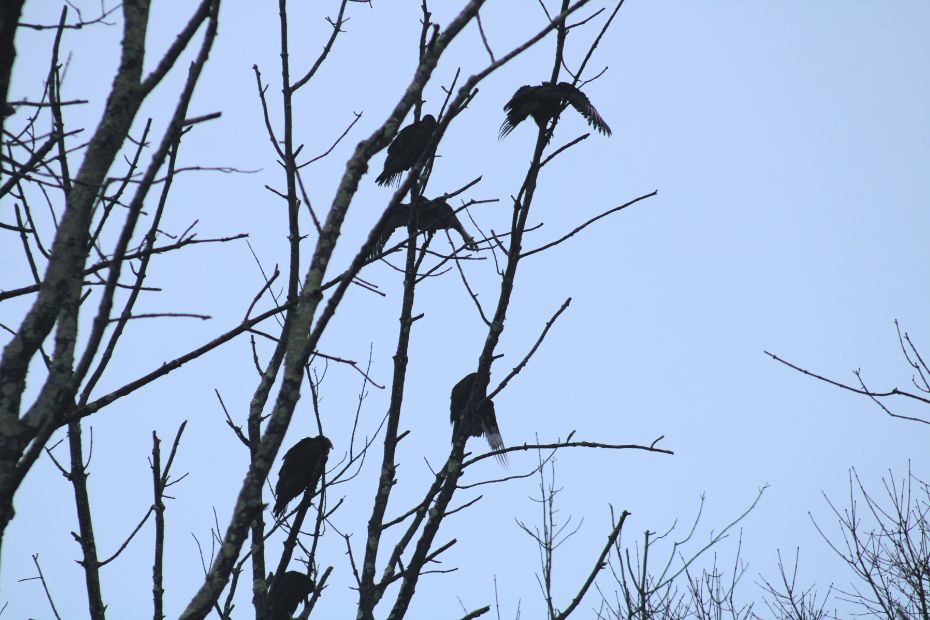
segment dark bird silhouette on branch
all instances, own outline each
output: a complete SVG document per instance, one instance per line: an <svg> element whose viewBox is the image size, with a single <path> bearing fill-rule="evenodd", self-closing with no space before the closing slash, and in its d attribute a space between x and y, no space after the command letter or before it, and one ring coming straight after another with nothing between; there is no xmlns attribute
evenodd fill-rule
<svg viewBox="0 0 930 620"><path fill-rule="evenodd" d="M269 608L271 620L291 620L300 602L306 602L309 596L315 590L315 584L309 576L297 571L286 571L279 576L273 577L269 592Z"/></svg>
<svg viewBox="0 0 930 620"><path fill-rule="evenodd" d="M454 210L449 204L441 200L430 200L421 196L416 203L416 208L411 211L411 205L407 203L400 203L391 208L386 219L380 229L378 238L369 256L373 258L381 254L385 245L394 232L401 228L405 229L412 216L413 224L419 233L434 233L444 229L452 229L459 233L468 249L472 251L478 251L477 244L458 219Z"/></svg>
<svg viewBox="0 0 930 620"><path fill-rule="evenodd" d="M507 135L529 116L532 116L537 125L542 129L553 118L559 115L564 106L571 105L600 133L610 136L612 131L584 93L574 86L566 82L555 84L544 82L537 86L522 85L504 107L506 117L500 128L499 138L503 138Z"/></svg>
<svg viewBox="0 0 930 620"><path fill-rule="evenodd" d="M332 447L330 440L323 435L315 437L309 437L302 439L289 449L284 456L277 483L275 488L276 500L273 512L276 517L280 518L284 513L289 502L306 491L314 492L323 474L329 451Z"/></svg>
<svg viewBox="0 0 930 620"><path fill-rule="evenodd" d="M431 115L426 115L419 121L414 122L400 130L388 148L383 170L376 180L379 185L395 185L399 183L402 173L412 167L424 152L436 127L436 119Z"/></svg>
<svg viewBox="0 0 930 620"><path fill-rule="evenodd" d="M492 450L504 449L504 445L497 422L493 401L485 397L486 393L481 393L475 413L466 419L465 410L477 373L470 373L460 380L453 388L451 394L450 420L453 425L454 433L460 428L466 437L476 437L485 436ZM497 457L502 465L507 466L506 455L500 453Z"/></svg>

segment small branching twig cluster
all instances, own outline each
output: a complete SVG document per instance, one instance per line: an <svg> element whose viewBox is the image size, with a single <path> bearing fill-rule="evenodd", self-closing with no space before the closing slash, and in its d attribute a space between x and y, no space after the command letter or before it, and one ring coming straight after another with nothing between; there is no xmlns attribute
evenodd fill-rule
<svg viewBox="0 0 930 620"><path fill-rule="evenodd" d="M711 567L695 574L694 565L710 549L730 537L732 530L754 510L763 496L766 487L762 487L748 508L719 531L712 532L704 544L694 542L703 512L704 502L703 496L694 520L684 535L676 539L677 522L661 533L645 530L641 544L628 548L619 537L613 545L612 552L608 559L608 569L614 583L613 592L599 585L601 604L597 612L597 618L616 620L672 620L726 618L734 620L750 620L754 618L752 604L738 603L735 589L747 569L740 559L741 536L731 571L727 574L718 569L716 554ZM669 548L656 558L662 546L670 543ZM685 552L686 548L696 544L698 548Z"/></svg>
<svg viewBox="0 0 930 620"><path fill-rule="evenodd" d="M839 525L842 541L829 537L817 523L817 529L834 552L853 570L856 580L850 588L836 588L840 598L855 604L866 614L896 620L901 617L922 619L930 617L930 485L909 471L902 479L896 479L890 472L883 479L884 498L879 498L867 490L853 469L850 474L850 494L848 507L842 510L827 499Z"/></svg>

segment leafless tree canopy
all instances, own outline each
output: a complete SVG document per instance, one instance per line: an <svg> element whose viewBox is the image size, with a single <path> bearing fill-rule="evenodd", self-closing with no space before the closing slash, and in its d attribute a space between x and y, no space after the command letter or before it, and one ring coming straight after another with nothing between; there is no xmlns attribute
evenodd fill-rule
<svg viewBox="0 0 930 620"><path fill-rule="evenodd" d="M238 283L254 290L238 324L224 328L207 321L202 342L166 363L153 358L146 373L114 387L113 361L124 351L127 333L177 320L211 318L182 307L146 279L160 259L195 247L247 242L242 231L202 239L193 221L185 231L165 231L166 215L186 199L174 182L183 171L243 172L234 168L179 165L186 139L207 123L223 122L223 101L200 91L204 69L215 60L215 41L223 23L223 0L184 4L188 16L167 41L151 41L151 0L129 0L120 4L63 5L58 23L27 23L22 2L4 3L0 20L0 88L4 92L0 234L22 247L22 262L12 270L22 282L0 293L0 301L22 309L8 325L0 365L0 537L17 518L13 502L38 458L51 459L72 487L90 618L106 616L107 564L154 527L152 585L154 618L165 617L164 573L172 570L174 550L165 537L171 496L185 475L173 471L176 455L198 447L185 443L185 424L173 431L170 444L151 432L152 505L116 552L97 550L94 510L113 498L91 496L87 483L92 442L83 426L104 409L175 372L194 372L188 363L208 354L229 355L225 343L245 339L250 345L257 378L248 403L231 403L215 392L232 439L248 452L249 462L231 512L218 517L209 542L198 539L204 561L204 580L188 592L182 618L232 617L237 589L250 588L255 618L309 617L329 589L336 562L357 597L356 618L404 618L422 578L455 542L446 520L478 499L467 494L459 506L465 470L492 455L504 461L511 452L581 448L669 453L660 446L567 440L503 446L497 431L491 452L466 453L470 424L454 424L445 458L416 503L397 516L388 516L388 503L398 476L397 445L406 435L401 422L406 395L409 341L418 321L415 300L418 284L438 276L455 280L466 290L487 333L473 363L474 379L457 412L460 420L475 419L527 364L571 299L553 314L518 365L492 372L523 258L552 250L590 225L655 194L609 200L597 214L555 240L527 249L528 219L545 165L556 157L585 157L577 146L588 134L550 147L561 111L572 104L605 132L607 125L580 90L604 72L591 71L596 50L624 3L569 0L539 5L536 31L509 50L488 39L480 13L484 0L469 0L441 24L422 0L416 38L396 43L418 49L416 65L400 71L393 108L370 135L359 138L355 118L335 142L309 157L294 131L294 118L313 97L326 96L307 87L337 52L352 15L370 2L334 0L328 20L331 30L315 60L291 56L287 0L278 0L279 40L280 66L253 68L257 101L269 143L268 162L280 168L280 182L266 189L288 214L282 231L288 263L256 282ZM548 46L551 65L537 68L538 79L559 84L566 97L552 97L526 158L526 175L512 180L511 196L481 197L481 178L463 179L459 187L430 187L431 172L444 161L435 157L451 124L471 124L467 110L487 77L534 46ZM390 254L401 257L402 291L391 381L379 385L366 366L319 345L353 285L379 295L378 284L365 278L366 267ZM271 515L267 482L298 404L310 402L318 435L329 437L327 416L321 412L322 379L330 365L358 373L363 385L350 436L332 436L330 455L290 453L278 481L280 519ZM88 37L95 28L121 28L118 68L110 89L92 102L68 99L63 37ZM374 182L372 158L387 148L386 176L400 184L376 210L367 205L369 235L347 263L331 265L361 184ZM47 76L40 92L9 93L16 29L48 31L51 43ZM370 470L379 481L368 497L367 530L348 532L338 528L341 506L330 490ZM304 170L350 136L357 140L327 206L314 195ZM442 63L448 48L468 28L481 35L471 40L480 67L469 76ZM602 556L569 601L547 600L552 617L565 618L579 607L604 564ZM508 230L488 230L468 207L502 201L512 218ZM387 389L389 408L373 426L360 410L367 389ZM71 109L90 103L102 105L101 121L94 127L73 127ZM478 297L474 263L497 274L495 297ZM164 96L179 80L181 85L154 121L139 114L156 93ZM321 557L319 543L324 536L344 539L344 557ZM436 248L437 233L457 229L463 243ZM424 101L424 88L439 82L445 100ZM58 436L67 438L68 462L57 458ZM493 484L541 471L541 466L484 483ZM614 520L609 539L616 540L626 513ZM387 237L399 227L408 233L391 247ZM45 587L48 605L57 617L53 588ZM573 67L564 53L569 46L580 62ZM163 311L150 311L152 298L161 299ZM486 607L463 612L471 618L489 611ZM428 213L426 205L443 205L442 214ZM47 585L37 556L34 563L43 586Z"/></svg>

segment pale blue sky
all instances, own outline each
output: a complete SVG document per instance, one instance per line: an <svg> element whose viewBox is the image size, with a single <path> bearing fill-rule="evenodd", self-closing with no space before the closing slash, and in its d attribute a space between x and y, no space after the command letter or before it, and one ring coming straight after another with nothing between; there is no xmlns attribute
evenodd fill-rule
<svg viewBox="0 0 930 620"><path fill-rule="evenodd" d="M765 482L772 486L744 524L743 556L751 565L741 595L759 601L756 575L775 576L776 551L801 547L801 580L844 586L851 574L822 543L807 513L835 532L822 492L842 503L851 466L876 490L886 469L929 475L928 428L888 419L871 403L792 372L763 356L764 349L846 382L857 367L874 387L904 386L911 376L896 347L895 318L930 352L928 269L930 111L930 6L923 2L627 0L590 67L609 71L585 90L613 130L612 139L595 134L547 167L530 219L545 226L526 241L529 248L552 239L601 211L658 188L658 196L611 217L551 252L524 262L493 379L517 362L567 295L574 300L533 361L496 403L501 431L507 445L559 437L646 443L661 435L675 456L563 452L558 459L564 515L585 516L584 527L557 559L557 591L564 606L588 571L608 529L608 504L631 511L626 540L692 517L702 492L707 498L701 537L742 511ZM241 421L256 380L247 339L237 341L111 407L90 421L95 436L91 484L101 555L108 556L151 503L147 453L153 428L167 441L183 418L190 420L175 468L189 474L168 506L167 616L177 616L198 585L201 571L192 533L207 542L215 508L224 528L248 457L223 422L214 387ZM164 230L179 232L197 218L202 237L246 232L266 267L286 261L285 210L262 185L283 185L260 116L252 63L261 68L278 119L277 8L228 1L223 8L220 35L190 113L224 112L222 119L198 128L184 143L182 163L261 170L253 175L190 173L178 179ZM373 8L357 4L328 64L296 100L296 134L306 153L323 152L358 111L363 119L328 159L305 170L314 206L326 208L350 149L382 122L411 76L416 55L419 3L375 1ZM459 539L444 560L460 572L424 578L409 617L458 618L460 597L469 610L492 602L496 574L504 617L512 617L520 600L524 618L541 617L535 549L513 520L536 521L534 480L483 488L484 500L446 524L439 540ZM401 445L399 483L388 515L407 509L429 476L423 457L436 467L448 443L448 392L475 364L485 331L454 271L419 287L416 308L426 316L415 324L403 427L415 430ZM238 321L262 281L245 243L193 249L155 263L149 283L166 291L147 300L146 309L210 313L213 322L140 323L129 334L101 393L178 355ZM502 200L470 211L485 230L509 224L508 196L517 191L536 135L528 123L498 142L501 107L517 87L549 76L553 38L482 83L480 94L448 132L430 185L437 194L485 175L466 197ZM17 581L33 575L31 554L38 553L59 608L69 619L86 613L71 489L46 458L30 474L16 500L17 517L5 539L0 599L9 600L8 618L51 617L38 583ZM364 362L372 345L374 378L389 382L400 298L400 275L379 263L362 274L384 288L386 299L353 288L320 349ZM95 99L85 110L70 109L69 125L93 127L115 67L118 28L66 33L63 47L73 53L64 96ZM113 619L150 615L152 530L147 528L121 558L104 570L104 596ZM496 1L481 14L497 55L543 25L536 1ZM360 381L349 369L331 367L323 388L323 416L337 456L343 451ZM372 183L384 156L379 154L362 184L337 250L333 272L347 263L391 193ZM473 26L462 33L426 88L426 111L435 112L457 66L470 75L488 61ZM46 73L51 33L20 32L12 97L34 97ZM291 23L293 64L305 68L323 43L336 2L312 11L294 2ZM343 617L355 602L341 539L329 533L320 559L337 567L321 604L323 617ZM332 494L347 500L335 519L360 554L374 467ZM173 3L157 3L150 39L158 50L168 44L163 34L183 20ZM486 305L497 297L494 266L488 261L467 265ZM386 391L370 390L362 423L370 433L387 407ZM595 30L577 29L569 40L568 63L576 67ZM301 403L285 448L312 429L309 404ZM587 130L582 118L567 114L553 143L563 143ZM29 21L52 22L61 8L33 0L26 8ZM21 265L21 249L9 233L0 248L3 264ZM0 289L23 285L27 274L18 267L0 273ZM466 483L501 474L491 461L467 475ZM460 3L434 3L435 18L444 24ZM3 304L0 321L13 323L22 305ZM514 472L530 467L536 455L511 456ZM169 99L159 99L139 116L159 114ZM244 587L238 608L247 613L251 593ZM728 564L733 546L724 545L720 557Z"/></svg>

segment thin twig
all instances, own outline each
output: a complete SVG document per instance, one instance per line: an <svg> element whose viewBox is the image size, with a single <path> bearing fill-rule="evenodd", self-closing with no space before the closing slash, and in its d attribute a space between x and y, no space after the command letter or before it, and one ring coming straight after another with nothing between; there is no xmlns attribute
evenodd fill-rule
<svg viewBox="0 0 930 620"><path fill-rule="evenodd" d="M33 561L38 573L37 577L40 581L45 592L46 597L57 620L61 620L61 617L57 610L45 578L38 560L39 554L37 553L32 555Z"/></svg>
<svg viewBox="0 0 930 620"><path fill-rule="evenodd" d="M867 389L860 379L861 388L854 387L812 372L789 362L768 351L763 352L773 359L803 374L848 391L870 397L877 403L879 398L894 396L901 396L922 402L930 405L930 399L922 396L894 388L884 392L877 392ZM892 417L926 424L930 424L930 420L896 414L882 406L888 415Z"/></svg>
<svg viewBox="0 0 930 620"><path fill-rule="evenodd" d="M529 352L523 358L487 397L489 400L492 399L505 388L509 381L515 377L527 364L542 343L551 327L562 313L568 308L571 302L570 296L565 301L546 323L544 328Z"/></svg>
<svg viewBox="0 0 930 620"><path fill-rule="evenodd" d="M673 455L674 451L662 448L656 448L655 443L651 445L629 444L610 444L586 441L568 441L543 444L524 444L487 452L462 462L463 469L477 462L491 457L495 457L512 452L545 449L557 449L573 447L606 449L615 450L638 450Z"/></svg>
<svg viewBox="0 0 930 620"><path fill-rule="evenodd" d="M538 248L522 253L520 258L525 258L532 255L550 248L563 242L576 234L595 222L613 213L617 212L648 198L656 196L659 190L654 191L640 196L623 204L603 212L587 221L553 242L548 243Z"/></svg>

